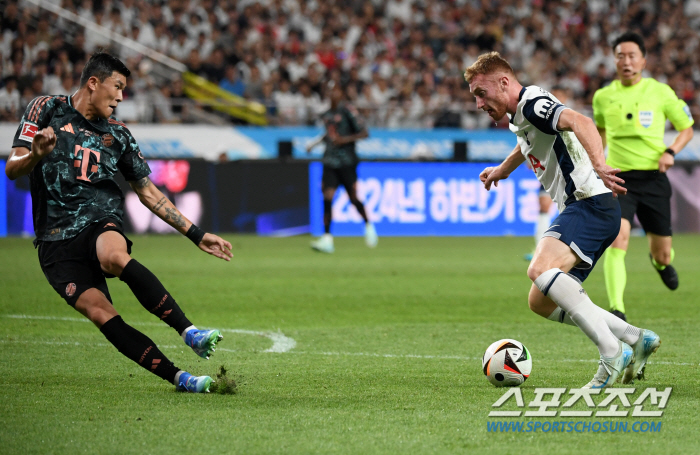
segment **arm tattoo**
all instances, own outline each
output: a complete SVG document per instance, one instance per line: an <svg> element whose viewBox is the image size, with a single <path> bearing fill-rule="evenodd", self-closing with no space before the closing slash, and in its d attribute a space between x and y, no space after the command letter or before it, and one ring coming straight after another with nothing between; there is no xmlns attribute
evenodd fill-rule
<svg viewBox="0 0 700 455"><path fill-rule="evenodd" d="M172 208L168 207L169 208L165 208L166 214L164 217L164 220L173 226L184 227L186 223L183 218L183 217L176 208Z"/></svg>
<svg viewBox="0 0 700 455"><path fill-rule="evenodd" d="M157 211L164 206L167 201L166 197L162 197L155 205L153 208L154 211Z"/></svg>
<svg viewBox="0 0 700 455"><path fill-rule="evenodd" d="M147 177L145 177L132 183L133 187L138 188L144 188L149 186L150 184L150 179Z"/></svg>

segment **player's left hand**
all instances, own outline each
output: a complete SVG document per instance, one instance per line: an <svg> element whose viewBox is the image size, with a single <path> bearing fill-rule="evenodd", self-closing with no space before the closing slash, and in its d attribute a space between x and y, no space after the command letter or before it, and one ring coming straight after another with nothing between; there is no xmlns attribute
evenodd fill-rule
<svg viewBox="0 0 700 455"><path fill-rule="evenodd" d="M228 261L233 257L231 250L231 243L214 234L206 233L198 246L201 250L219 258Z"/></svg>
<svg viewBox="0 0 700 455"><path fill-rule="evenodd" d="M615 195L623 195L627 193L627 189L619 185L626 183L623 179L615 175L620 172L620 168L613 168L606 164L603 164L600 168L596 169L597 174L601 179L606 187L610 189Z"/></svg>
<svg viewBox="0 0 700 455"><path fill-rule="evenodd" d="M675 158L669 153L663 153L659 160L659 172L664 173L668 171L675 163Z"/></svg>

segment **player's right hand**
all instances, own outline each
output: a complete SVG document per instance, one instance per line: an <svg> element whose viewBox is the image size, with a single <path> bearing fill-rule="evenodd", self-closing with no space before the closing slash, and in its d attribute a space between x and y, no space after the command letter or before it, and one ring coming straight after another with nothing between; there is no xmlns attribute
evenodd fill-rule
<svg viewBox="0 0 700 455"><path fill-rule="evenodd" d="M32 153L36 154L38 157L43 158L52 152L56 144L57 137L52 127L47 127L37 132L34 137L32 143Z"/></svg>
<svg viewBox="0 0 700 455"><path fill-rule="evenodd" d="M601 179L606 187L610 189L615 195L626 195L627 189L619 185L626 182L621 178L616 175L618 173L622 171L617 168L613 168L606 164L596 170L598 175Z"/></svg>

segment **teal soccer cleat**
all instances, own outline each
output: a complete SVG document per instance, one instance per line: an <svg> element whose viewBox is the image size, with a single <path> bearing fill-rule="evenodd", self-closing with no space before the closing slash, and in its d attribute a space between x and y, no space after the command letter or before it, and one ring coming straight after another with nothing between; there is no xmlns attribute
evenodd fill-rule
<svg viewBox="0 0 700 455"><path fill-rule="evenodd" d="M599 368L593 379L582 388L587 388L600 389L612 386L616 381L621 373L634 361L634 351L629 345L618 340L620 348L617 355L610 357L605 357L601 355L599 363Z"/></svg>
<svg viewBox="0 0 700 455"><path fill-rule="evenodd" d="M624 384L632 383L635 378L640 379L644 378L645 365L650 355L656 352L660 346L661 342L660 338L657 334L650 330L642 329L639 339L632 346L635 358L625 370L622 382Z"/></svg>

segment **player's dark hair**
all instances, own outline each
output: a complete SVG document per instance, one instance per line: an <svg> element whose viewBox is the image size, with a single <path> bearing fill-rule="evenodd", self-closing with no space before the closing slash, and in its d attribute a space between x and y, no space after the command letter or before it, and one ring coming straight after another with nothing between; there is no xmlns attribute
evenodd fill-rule
<svg viewBox="0 0 700 455"><path fill-rule="evenodd" d="M106 52L98 51L92 55L84 67L80 79L80 87L85 86L90 77L97 77L102 82L116 71L126 77L130 77L130 70L117 58Z"/></svg>
<svg viewBox="0 0 700 455"><path fill-rule="evenodd" d="M646 50L643 39L641 35L635 32L627 31L614 40L612 44L612 48L614 53L616 47L620 44L624 42L632 42L637 44L643 56L646 56Z"/></svg>

